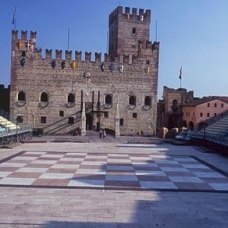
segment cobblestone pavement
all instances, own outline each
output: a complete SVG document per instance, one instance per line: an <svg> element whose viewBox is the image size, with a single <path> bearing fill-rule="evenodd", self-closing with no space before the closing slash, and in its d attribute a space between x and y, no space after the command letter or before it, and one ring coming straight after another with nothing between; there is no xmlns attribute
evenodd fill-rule
<svg viewBox="0 0 228 228"><path fill-rule="evenodd" d="M0 183L0 227L228 227L228 206L227 184L228 160L220 155L209 153L205 153L189 146L175 146L167 144L155 145L100 143L35 143L31 144L22 144L10 149L0 149L0 156L1 162L0 169L1 178ZM22 185L27 182L27 186Z"/></svg>

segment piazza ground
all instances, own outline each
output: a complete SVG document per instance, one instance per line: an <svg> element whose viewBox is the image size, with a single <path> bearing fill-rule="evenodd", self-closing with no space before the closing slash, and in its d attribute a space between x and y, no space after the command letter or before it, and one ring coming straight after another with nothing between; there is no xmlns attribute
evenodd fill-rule
<svg viewBox="0 0 228 228"><path fill-rule="evenodd" d="M227 179L228 167L228 159L214 153L209 153L190 146L176 146L169 144L124 144L105 139L90 143L55 142L39 143L27 143L18 145L11 149L0 149L0 207L0 227L228 227L228 183Z"/></svg>

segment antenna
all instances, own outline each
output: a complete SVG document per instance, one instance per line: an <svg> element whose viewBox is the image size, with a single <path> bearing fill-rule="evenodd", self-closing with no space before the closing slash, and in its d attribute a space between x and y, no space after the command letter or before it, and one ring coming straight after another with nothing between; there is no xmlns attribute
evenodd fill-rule
<svg viewBox="0 0 228 228"><path fill-rule="evenodd" d="M156 25L155 38L156 43L157 41L157 33L158 35L157 30L158 30L157 25L158 24L156 19Z"/></svg>
<svg viewBox="0 0 228 228"><path fill-rule="evenodd" d="M109 32L107 30L107 40L106 53L108 53L109 45Z"/></svg>
<svg viewBox="0 0 228 228"><path fill-rule="evenodd" d="M68 35L67 48L69 52L69 48L70 36L70 29L68 27Z"/></svg>

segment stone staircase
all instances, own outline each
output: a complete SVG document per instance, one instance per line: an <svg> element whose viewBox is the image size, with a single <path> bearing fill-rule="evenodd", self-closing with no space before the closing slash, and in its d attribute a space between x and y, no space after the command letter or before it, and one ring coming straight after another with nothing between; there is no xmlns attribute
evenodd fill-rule
<svg viewBox="0 0 228 228"><path fill-rule="evenodd" d="M228 134L228 115L226 115L226 116L219 120L207 127L206 128L205 130L206 134L210 134L223 135Z"/></svg>

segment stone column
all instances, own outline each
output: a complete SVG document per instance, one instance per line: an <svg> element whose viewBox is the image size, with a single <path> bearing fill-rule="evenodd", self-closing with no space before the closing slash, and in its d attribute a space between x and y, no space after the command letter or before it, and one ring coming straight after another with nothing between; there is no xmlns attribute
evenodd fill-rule
<svg viewBox="0 0 228 228"><path fill-rule="evenodd" d="M119 109L119 105L117 102L116 109L116 116L114 122L115 120L115 138L121 137L120 136L120 118Z"/></svg>
<svg viewBox="0 0 228 228"><path fill-rule="evenodd" d="M83 102L82 113L82 121L81 132L81 136L86 136L86 121L85 106L85 102Z"/></svg>

